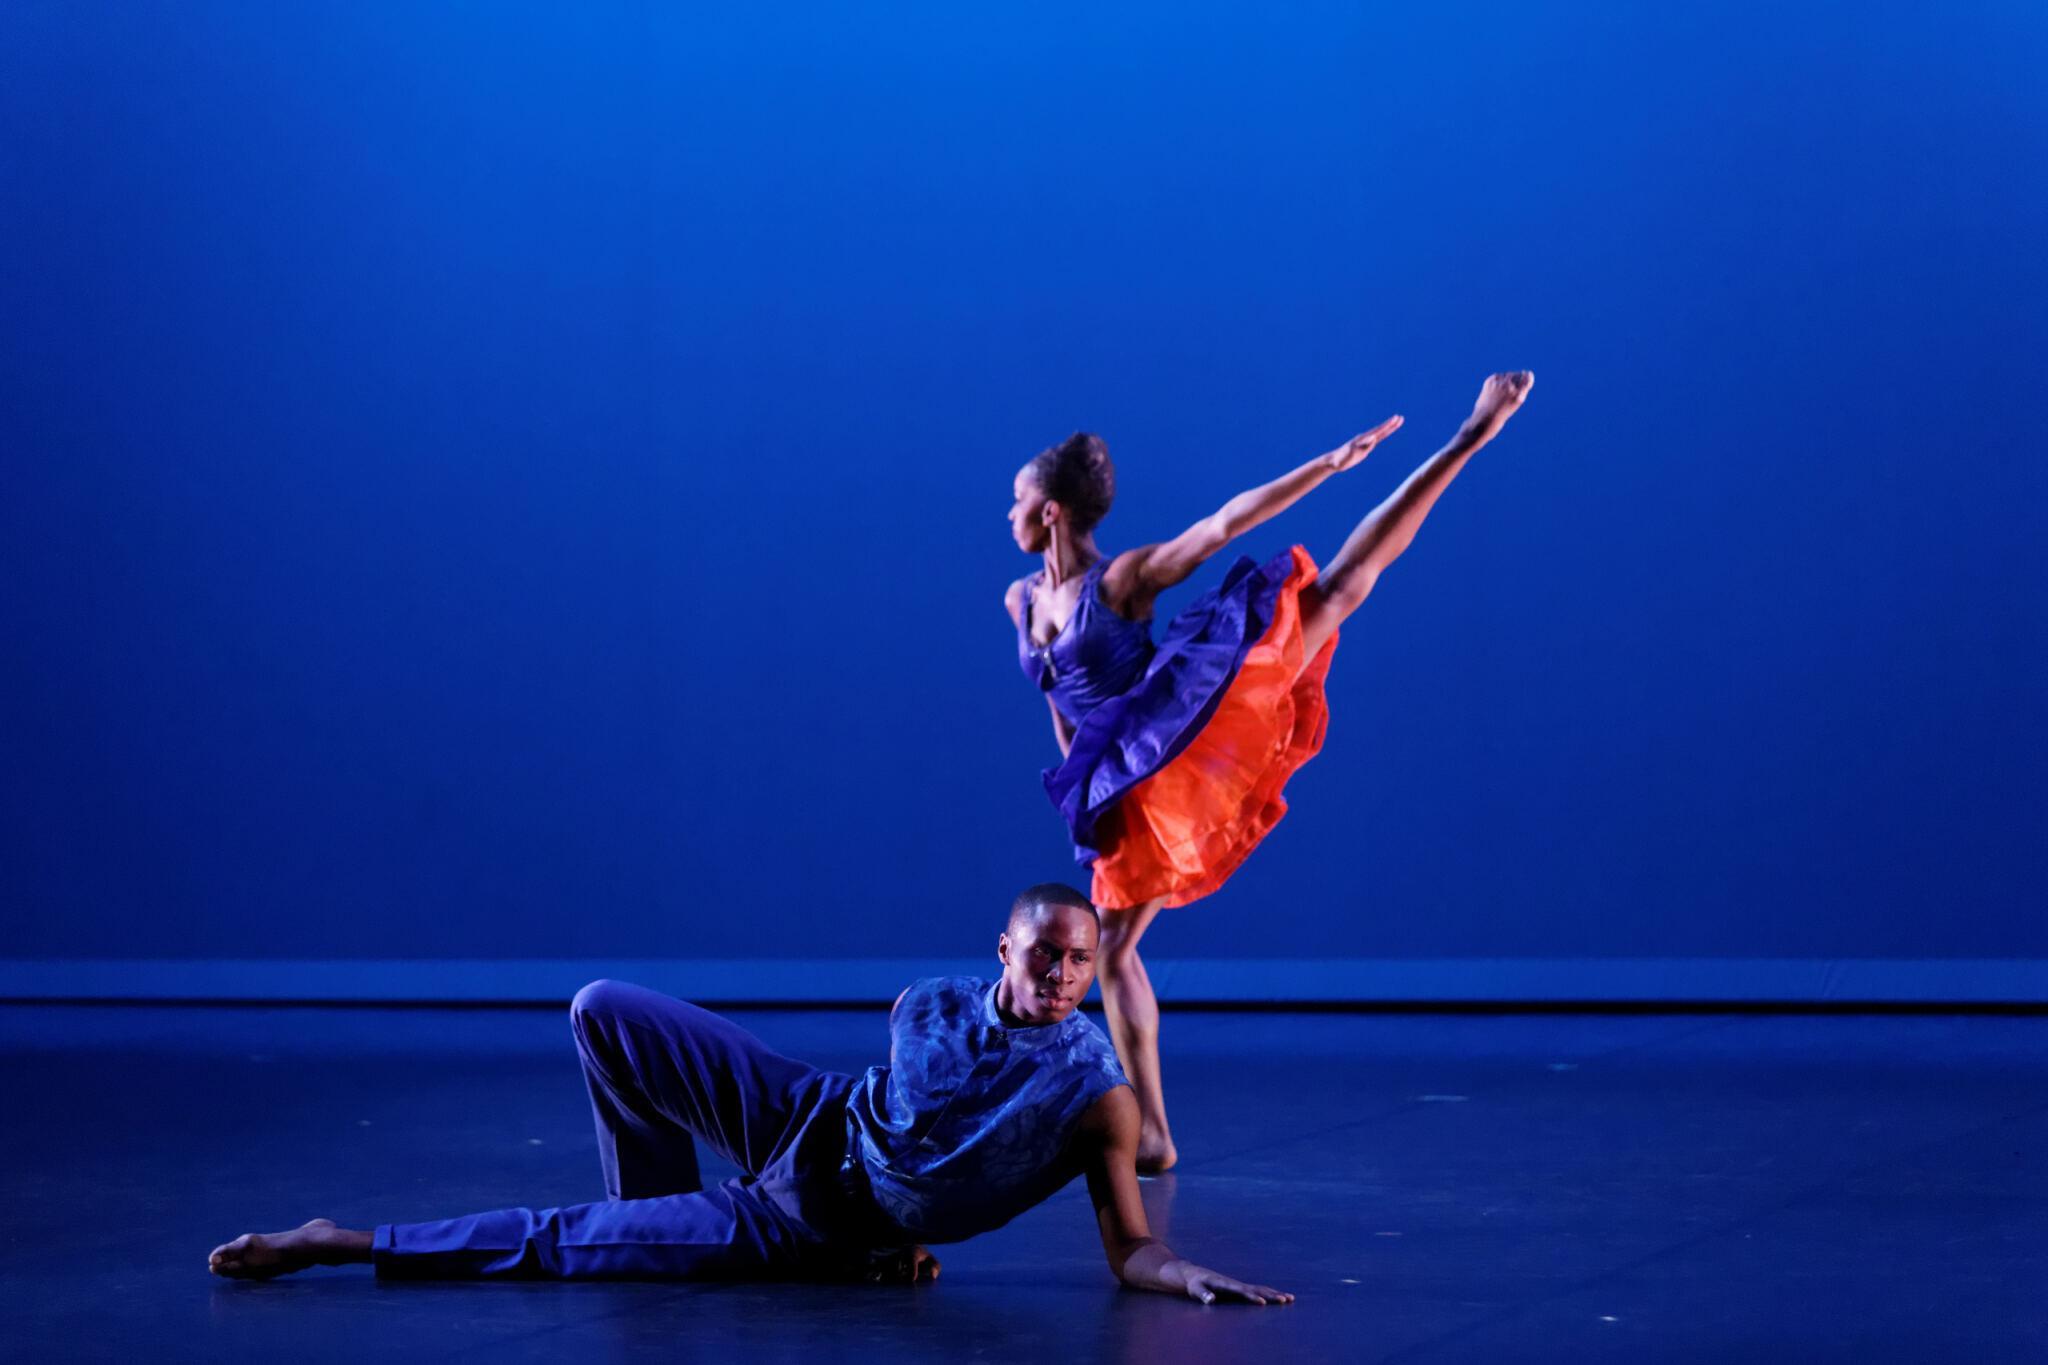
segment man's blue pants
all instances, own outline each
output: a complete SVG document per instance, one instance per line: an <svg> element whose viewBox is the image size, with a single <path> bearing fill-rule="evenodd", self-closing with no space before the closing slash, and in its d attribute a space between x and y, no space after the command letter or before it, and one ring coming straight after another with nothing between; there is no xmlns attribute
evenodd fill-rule
<svg viewBox="0 0 2048 1365"><path fill-rule="evenodd" d="M599 980L576 994L570 1016L593 1106L608 1200L545 1210L513 1208L432 1222L380 1225L374 1232L373 1261L379 1276L410 1278L537 1277L693 1278L840 1275L859 1265L869 1248L902 1241L888 1232L847 1155L845 1104L854 1078L781 1057L738 1026L696 1006L635 986ZM703 1191L694 1141L702 1140L748 1174Z"/></svg>

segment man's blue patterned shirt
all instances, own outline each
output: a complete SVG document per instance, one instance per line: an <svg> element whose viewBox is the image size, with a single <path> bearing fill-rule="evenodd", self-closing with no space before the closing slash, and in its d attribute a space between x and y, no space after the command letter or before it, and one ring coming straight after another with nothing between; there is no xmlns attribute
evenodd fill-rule
<svg viewBox="0 0 2048 1365"><path fill-rule="evenodd" d="M881 1209L915 1241L957 1241L1000 1226L1057 1191L1082 1169L1067 1149L1080 1116L1107 1091L1126 1082L1109 1039L1077 1009L1059 1023L1028 1027L1007 1027L995 1007L995 983L971 978L935 978L915 982L892 1010L890 1064L870 1068L848 1101L852 1146Z"/></svg>

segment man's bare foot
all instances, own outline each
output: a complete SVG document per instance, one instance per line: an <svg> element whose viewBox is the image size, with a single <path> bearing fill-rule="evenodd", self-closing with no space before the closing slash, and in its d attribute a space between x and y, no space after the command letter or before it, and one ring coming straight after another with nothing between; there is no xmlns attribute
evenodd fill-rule
<svg viewBox="0 0 2048 1365"><path fill-rule="evenodd" d="M1135 1164L1137 1172L1142 1175L1158 1175L1168 1170L1177 1163L1177 1151L1169 1133L1162 1127L1146 1121L1142 1126Z"/></svg>
<svg viewBox="0 0 2048 1365"><path fill-rule="evenodd" d="M1495 373L1485 381L1471 417L1465 422L1464 433L1482 443L1492 438L1525 401L1533 385L1533 373L1525 371Z"/></svg>
<svg viewBox="0 0 2048 1365"><path fill-rule="evenodd" d="M296 1229L268 1234L246 1233L212 1250L208 1262L210 1273L228 1278L265 1279L295 1272L316 1264L337 1264L351 1260L368 1260L371 1234L338 1228L332 1220L316 1217Z"/></svg>

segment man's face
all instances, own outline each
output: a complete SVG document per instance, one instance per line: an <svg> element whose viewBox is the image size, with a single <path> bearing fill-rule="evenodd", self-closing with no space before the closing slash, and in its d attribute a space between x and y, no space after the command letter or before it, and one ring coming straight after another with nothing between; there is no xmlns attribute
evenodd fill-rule
<svg viewBox="0 0 2048 1365"><path fill-rule="evenodd" d="M999 939L999 956L1004 965L1011 1012L1027 1025L1055 1023L1067 1017L1085 997L1094 979L1099 928L1095 913L1077 906L1046 906L1012 926Z"/></svg>

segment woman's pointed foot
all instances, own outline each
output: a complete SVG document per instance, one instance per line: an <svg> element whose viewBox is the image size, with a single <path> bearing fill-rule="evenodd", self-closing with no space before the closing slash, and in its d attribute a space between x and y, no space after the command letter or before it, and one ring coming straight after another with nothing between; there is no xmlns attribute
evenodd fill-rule
<svg viewBox="0 0 2048 1365"><path fill-rule="evenodd" d="M1465 432L1482 443L1492 438L1525 401L1533 386L1534 373L1526 371L1496 373L1485 380L1472 415L1465 425Z"/></svg>

